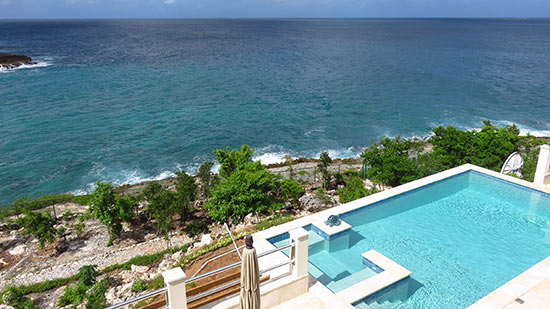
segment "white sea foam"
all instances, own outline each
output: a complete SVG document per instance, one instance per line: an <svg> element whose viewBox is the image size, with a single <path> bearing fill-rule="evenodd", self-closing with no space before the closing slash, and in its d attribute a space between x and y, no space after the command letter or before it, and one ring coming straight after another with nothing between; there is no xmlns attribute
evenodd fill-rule
<svg viewBox="0 0 550 309"><path fill-rule="evenodd" d="M15 71L15 70L26 69L42 68L51 66L54 65L50 62L46 61L38 61L37 64L31 65L23 64L15 68L11 69L0 67L0 73L9 73Z"/></svg>

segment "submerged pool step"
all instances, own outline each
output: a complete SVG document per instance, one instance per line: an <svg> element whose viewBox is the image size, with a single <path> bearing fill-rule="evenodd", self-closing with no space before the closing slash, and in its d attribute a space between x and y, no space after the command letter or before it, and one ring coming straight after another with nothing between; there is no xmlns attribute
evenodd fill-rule
<svg viewBox="0 0 550 309"><path fill-rule="evenodd" d="M310 255L320 252L320 251L325 249L325 240L320 236L313 232L310 232L308 242L309 240L308 253Z"/></svg>
<svg viewBox="0 0 550 309"><path fill-rule="evenodd" d="M333 282L329 284L331 290L338 292L339 291L344 289L357 283L373 276L377 274L372 270L368 268L365 268L344 278L340 280Z"/></svg>

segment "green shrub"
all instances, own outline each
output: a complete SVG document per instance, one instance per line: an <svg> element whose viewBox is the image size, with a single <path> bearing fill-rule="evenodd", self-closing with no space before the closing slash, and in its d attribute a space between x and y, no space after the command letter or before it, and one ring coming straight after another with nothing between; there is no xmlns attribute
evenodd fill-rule
<svg viewBox="0 0 550 309"><path fill-rule="evenodd" d="M361 179L357 175L348 180L345 187L338 189L339 198L341 203L345 203L367 196L372 194L378 192L375 186L370 190L366 189Z"/></svg>
<svg viewBox="0 0 550 309"><path fill-rule="evenodd" d="M25 198L21 198L13 202L7 207L1 207L0 214L0 220L2 220L6 217L21 214L27 211L42 209L53 205L71 201L79 204L86 205L89 198L89 195L79 196L75 196L71 194L59 194L55 195L44 195L39 197L33 198L29 197Z"/></svg>
<svg viewBox="0 0 550 309"><path fill-rule="evenodd" d="M350 169L343 172L344 181L345 179L346 181L354 177L360 177L359 172L353 169Z"/></svg>
<svg viewBox="0 0 550 309"><path fill-rule="evenodd" d="M218 222L227 222L230 218L235 223L241 222L244 217L248 214L269 213L283 206L272 194L277 188L277 183L273 174L258 162L248 162L244 166L234 171L223 180L223 182L212 190L212 198L207 201L205 208L212 219Z"/></svg>
<svg viewBox="0 0 550 309"><path fill-rule="evenodd" d="M72 212L69 210L68 210L63 213L62 218L65 221L70 221L70 220L72 216Z"/></svg>
<svg viewBox="0 0 550 309"><path fill-rule="evenodd" d="M3 303L14 307L18 309L33 309L38 308L31 299L24 297L25 293L24 295L18 288L12 286L8 286L3 293L2 298Z"/></svg>
<svg viewBox="0 0 550 309"><path fill-rule="evenodd" d="M140 194L148 201L147 208L149 219L154 220L158 234L164 236L165 240L169 240L169 233L173 226L174 222L174 215L180 210L176 196L176 194L163 188L159 183L153 182L148 185Z"/></svg>
<svg viewBox="0 0 550 309"><path fill-rule="evenodd" d="M86 292L90 287L86 285L79 281L74 287L70 286L65 287L63 294L59 297L58 302L58 306L62 307L67 306L72 304L75 305L79 304L83 302L86 296Z"/></svg>
<svg viewBox="0 0 550 309"><path fill-rule="evenodd" d="M422 171L418 168L416 160L409 158L414 147L414 142L403 139L400 136L393 139L385 138L380 143L368 147L360 156L364 158L364 163L368 165L367 175L373 182L391 186L396 186L423 177Z"/></svg>
<svg viewBox="0 0 550 309"><path fill-rule="evenodd" d="M135 216L135 210L137 207L137 202L132 197L116 195L111 184L96 182L97 186L90 198L90 206L89 210L91 214L102 223L107 226L109 237L108 246L112 244L114 238L120 236L120 232L122 231L122 222L129 222L133 220Z"/></svg>
<svg viewBox="0 0 550 309"><path fill-rule="evenodd" d="M175 186L176 190L175 199L177 209L180 214L180 218L182 222L187 220L188 215L193 209L191 203L196 200L197 196L198 185L195 181L195 178L189 175L184 172L177 172L177 180Z"/></svg>
<svg viewBox="0 0 550 309"><path fill-rule="evenodd" d="M219 175L225 179L229 177L234 172L244 168L250 161L254 150L247 145L242 145L240 150L231 150L229 146L225 150L221 149L216 149L214 152L216 159L221 165L219 172Z"/></svg>
<svg viewBox="0 0 550 309"><path fill-rule="evenodd" d="M155 277L151 280L150 287L151 289L156 290L164 287L165 286L164 281L164 279L162 275L159 275Z"/></svg>
<svg viewBox="0 0 550 309"><path fill-rule="evenodd" d="M299 183L291 179L285 179L281 181L281 196L286 200L290 200L294 203L297 203L299 198L305 193L305 190L301 187Z"/></svg>
<svg viewBox="0 0 550 309"><path fill-rule="evenodd" d="M27 235L31 235L38 240L41 248L43 248L46 241L47 242L52 243L55 239L64 233L64 229L57 229L54 227L55 223L55 219L51 215L47 213L25 211L26 215L17 219L17 223L24 228L23 234Z"/></svg>
<svg viewBox="0 0 550 309"><path fill-rule="evenodd" d="M331 198L327 195L326 196L326 191L321 187L319 187L315 193L315 198L322 201L326 204L332 204L332 202Z"/></svg>
<svg viewBox="0 0 550 309"><path fill-rule="evenodd" d="M86 309L102 309L107 307L107 301L105 295L109 288L108 282L108 278L105 278L100 281L96 282L90 289L87 294L87 298Z"/></svg>
<svg viewBox="0 0 550 309"><path fill-rule="evenodd" d="M330 183L332 176L328 169L330 165L332 162L332 160L329 155L328 152L325 151L320 154L320 159L317 166L319 169L322 175L322 180L323 186L325 189L329 189Z"/></svg>
<svg viewBox="0 0 550 309"><path fill-rule="evenodd" d="M256 229L260 230L264 230L274 226L289 222L295 219L293 216L289 215L285 216L280 216L279 214L274 217L265 220L255 225Z"/></svg>
<svg viewBox="0 0 550 309"><path fill-rule="evenodd" d="M81 195L73 196L72 201L73 202L77 204L84 205L89 205L90 199L91 199L91 195L89 194L85 195Z"/></svg>
<svg viewBox="0 0 550 309"><path fill-rule="evenodd" d="M131 291L134 292L141 292L147 290L149 286L147 282L145 280L141 279L137 279L133 284L131 287Z"/></svg>
<svg viewBox="0 0 550 309"><path fill-rule="evenodd" d="M82 236L84 231L85 225L84 223L77 223L73 225L75 231L78 237L80 237Z"/></svg>
<svg viewBox="0 0 550 309"><path fill-rule="evenodd" d="M201 234L205 233L209 231L207 223L203 221L199 221L197 222L191 222L184 228L184 232L190 237L193 238Z"/></svg>
<svg viewBox="0 0 550 309"><path fill-rule="evenodd" d="M213 162L206 162L200 166L197 176L199 177L201 185L201 189L205 197L207 198L211 197L211 189L220 183L218 175L213 174L211 170L214 164Z"/></svg>
<svg viewBox="0 0 550 309"><path fill-rule="evenodd" d="M100 274L96 271L97 265L85 265L87 266L82 266L79 270L78 277L79 275L79 282L82 282L83 284L88 286L93 285L96 281L96 277Z"/></svg>

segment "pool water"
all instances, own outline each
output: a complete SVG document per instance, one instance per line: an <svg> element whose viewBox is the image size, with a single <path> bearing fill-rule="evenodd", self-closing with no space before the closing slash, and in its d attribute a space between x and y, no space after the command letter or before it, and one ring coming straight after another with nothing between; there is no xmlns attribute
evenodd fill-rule
<svg viewBox="0 0 550 309"><path fill-rule="evenodd" d="M310 254L309 260L316 268L309 273L320 271L333 280L327 285L335 293L366 278L354 278L358 272L365 271L362 265L361 254L372 249L376 250L412 272L411 277L354 305L359 308L465 308L550 255L550 195L509 183L477 172L467 172L398 196L370 205L352 213L342 215L343 220L352 226L349 249L329 253L323 250Z"/></svg>

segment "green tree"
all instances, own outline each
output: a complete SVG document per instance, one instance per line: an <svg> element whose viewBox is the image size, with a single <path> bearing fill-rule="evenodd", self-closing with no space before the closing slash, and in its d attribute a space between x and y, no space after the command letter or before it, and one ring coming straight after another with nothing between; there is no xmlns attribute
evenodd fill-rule
<svg viewBox="0 0 550 309"><path fill-rule="evenodd" d="M364 185L362 180L357 176L352 176L347 180L346 185L342 188L338 189L339 198L341 203L345 203L364 197L377 192L376 188L374 186L371 190L367 190Z"/></svg>
<svg viewBox="0 0 550 309"><path fill-rule="evenodd" d="M31 235L39 241L40 248L43 248L46 241L47 242L52 243L56 238L63 235L64 230L65 229L61 227L58 229L55 228L55 220L49 213L33 212L25 210L25 215L17 219L17 224L24 228L23 234L27 235Z"/></svg>
<svg viewBox="0 0 550 309"><path fill-rule="evenodd" d="M149 218L155 221L158 234L163 236L169 243L169 233L173 226L174 221L173 218L179 209L176 199L176 193L164 189L159 183L153 182L148 185L140 194L148 201L147 207L147 211L149 215Z"/></svg>
<svg viewBox="0 0 550 309"><path fill-rule="evenodd" d="M197 196L197 192L198 186L196 182L195 183L195 178L189 175L184 172L177 172L177 180L175 185L176 191L175 196L175 200L176 206L180 214L180 218L182 222L186 221L188 219L188 215L193 209L191 203L196 200Z"/></svg>
<svg viewBox="0 0 550 309"><path fill-rule="evenodd" d="M320 159L317 166L319 169L322 175L323 188L328 189L329 189L330 183L332 176L328 169L330 165L332 162L332 160L329 155L328 152L325 151L320 154Z"/></svg>
<svg viewBox="0 0 550 309"><path fill-rule="evenodd" d="M250 162L254 150L247 145L242 145L240 150L231 150L229 146L225 150L221 149L217 149L213 152L217 160L221 165L219 173L222 178L228 178L232 173L245 167L248 162Z"/></svg>
<svg viewBox="0 0 550 309"><path fill-rule="evenodd" d="M305 190L301 187L299 183L291 179L285 179L281 181L281 189L280 193L281 195L285 200L289 200L293 203L298 203L298 199L305 193Z"/></svg>
<svg viewBox="0 0 550 309"><path fill-rule="evenodd" d="M473 148L472 163L476 165L497 171L499 172L506 159L515 150L515 146L519 140L519 134L520 132L515 125L502 128L495 127L488 121L484 121L484 125L480 131L475 133L472 143Z"/></svg>
<svg viewBox="0 0 550 309"><path fill-rule="evenodd" d="M212 190L212 198L204 205L212 219L218 222L225 222L230 219L235 223L241 222L244 217L250 213L254 214L270 212L281 207L283 205L274 198L272 192L276 190L278 186L274 175L267 169L258 162L249 162L244 164L241 168L235 170L219 185Z"/></svg>
<svg viewBox="0 0 550 309"><path fill-rule="evenodd" d="M373 182L391 186L395 186L406 183L419 178L423 177L421 170L418 168L416 159L410 159L410 152L414 147L413 142L405 140L399 137L393 139L385 138L378 144L372 145L365 149L361 156L368 167L367 173L367 177L373 180Z"/></svg>
<svg viewBox="0 0 550 309"><path fill-rule="evenodd" d="M206 162L199 167L198 176L200 180L201 185L201 189L205 197L209 198L211 195L211 188L218 184L219 184L219 178L217 175L213 174L211 170L214 164L213 162Z"/></svg>
<svg viewBox="0 0 550 309"><path fill-rule="evenodd" d="M479 131L462 131L450 126L448 127L438 127L433 130L434 134L430 140L433 146L433 159L437 160L438 171L449 169L463 164L470 163L493 170L499 171L506 158L515 150L519 140L519 131L515 125L502 128L495 127L488 121L484 121L483 128Z"/></svg>
<svg viewBox="0 0 550 309"><path fill-rule="evenodd" d="M109 235L109 240L107 245L111 245L115 237L119 237L122 230L122 222L131 222L135 217L135 210L137 207L137 202L135 199L128 196L121 196L114 193L112 185L108 183L103 183L97 182L97 187L91 195L89 202L90 207L90 211L94 216L97 219L107 227Z"/></svg>
<svg viewBox="0 0 550 309"><path fill-rule="evenodd" d="M433 154L437 159L439 168L438 172L467 163L471 162L472 150L472 141L475 131L462 131L450 126L446 127L440 126L433 130L434 135L431 137L430 141L433 146Z"/></svg>

